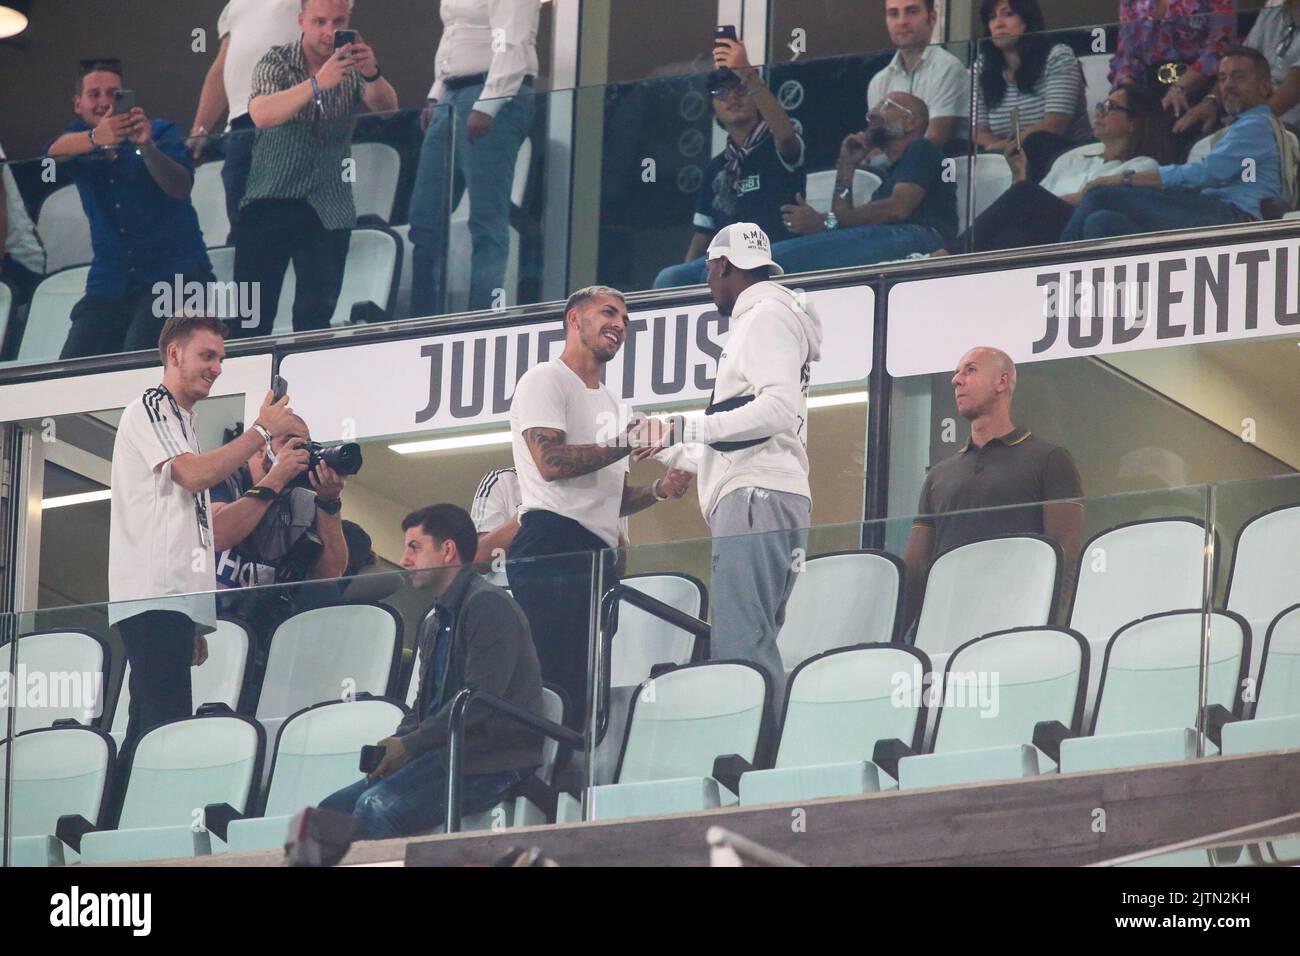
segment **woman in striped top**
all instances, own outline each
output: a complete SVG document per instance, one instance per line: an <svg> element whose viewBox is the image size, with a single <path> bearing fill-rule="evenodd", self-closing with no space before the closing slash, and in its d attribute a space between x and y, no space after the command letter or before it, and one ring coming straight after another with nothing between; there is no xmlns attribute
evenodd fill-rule
<svg viewBox="0 0 1300 956"><path fill-rule="evenodd" d="M1065 44L1052 45L1049 38L1040 34L1045 29L1044 18L1037 0L982 0L980 12L989 41L985 42L976 67L979 75L974 139L983 150L1005 152L1016 148L1016 121L1017 113L1023 147L1029 162L1029 177L1037 182L1047 172L1052 160L1064 150L1090 140L1082 70L1072 50Z"/></svg>

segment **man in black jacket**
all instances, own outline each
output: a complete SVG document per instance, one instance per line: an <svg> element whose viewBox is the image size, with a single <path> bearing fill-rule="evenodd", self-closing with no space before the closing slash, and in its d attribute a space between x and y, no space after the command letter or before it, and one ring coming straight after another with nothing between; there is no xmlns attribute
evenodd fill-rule
<svg viewBox="0 0 1300 956"><path fill-rule="evenodd" d="M411 585L434 592L437 601L419 636L418 693L414 712L401 720L393 735L378 742L385 749L381 764L365 778L325 798L321 808L354 814L358 819L357 839L395 838L432 830L445 820L447 780L446 753L451 703L460 690L471 685L542 717L542 682L527 619L508 593L486 582L466 561L473 561L478 537L469 515L457 506L439 503L409 514L402 522L406 542L401 566L411 571ZM541 737L485 708L476 706L467 713L463 765L463 811L469 813L484 812L506 796L541 764Z"/></svg>

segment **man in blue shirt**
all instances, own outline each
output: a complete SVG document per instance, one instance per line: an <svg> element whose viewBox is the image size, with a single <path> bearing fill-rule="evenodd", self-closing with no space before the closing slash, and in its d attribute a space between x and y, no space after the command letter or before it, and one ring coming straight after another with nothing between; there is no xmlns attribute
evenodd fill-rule
<svg viewBox="0 0 1300 956"><path fill-rule="evenodd" d="M1223 54L1219 70L1220 99L1232 122L1203 159L1179 165L1165 165L1154 171L1101 177L1092 181L1062 235L1063 242L1157 231L1255 221L1263 218L1262 202L1284 196L1282 160L1279 150L1279 127L1267 103L1273 91L1268 61L1259 51L1246 47L1232 47Z"/></svg>
<svg viewBox="0 0 1300 956"><path fill-rule="evenodd" d="M168 120L149 120L140 107L114 115L115 94L122 89L121 67L117 61L84 62L73 106L78 118L46 148L46 156L59 161L58 175L68 175L77 186L90 226L94 256L83 297L71 311L72 325L60 359L155 348L179 279L181 290L190 282L207 283L214 280L196 214L189 198L193 183L193 168L183 129ZM160 297L154 283L166 283L169 291Z"/></svg>
<svg viewBox="0 0 1300 956"><path fill-rule="evenodd" d="M815 211L799 196L796 203L781 207L786 228L799 237L771 244L772 257L787 274L876 263L932 252L946 245L957 232L957 213L954 177L945 174L943 152L926 137L930 114L924 100L907 93L891 92L867 114L868 130L846 136L841 146L832 209L828 214ZM867 202L853 206L852 185L855 170L874 152L873 168L885 175L880 186Z"/></svg>

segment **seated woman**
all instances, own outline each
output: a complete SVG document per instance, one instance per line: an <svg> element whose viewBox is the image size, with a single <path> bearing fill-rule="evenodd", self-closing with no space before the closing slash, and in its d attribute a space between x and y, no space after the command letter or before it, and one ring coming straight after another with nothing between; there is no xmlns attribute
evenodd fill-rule
<svg viewBox="0 0 1300 956"><path fill-rule="evenodd" d="M1090 139L1084 81L1079 61L1067 44L1052 44L1051 39L1040 32L1046 28L1038 0L982 0L980 10L986 38L977 62L978 82L974 138L980 149L1005 153L1017 148L1017 120L1031 181L1040 181L1057 155Z"/></svg>
<svg viewBox="0 0 1300 956"><path fill-rule="evenodd" d="M1160 94L1148 87L1127 85L1112 91L1107 100L1096 105L1093 129L1098 143L1076 149L1058 158L1040 184L1036 184L1028 177L1026 155L1012 151L1008 158L1013 170L1013 185L976 220L972 228L957 239L957 250L988 251L1058 242L1087 184L1098 177L1149 170L1174 160L1174 147L1170 134L1168 117L1162 108Z"/></svg>

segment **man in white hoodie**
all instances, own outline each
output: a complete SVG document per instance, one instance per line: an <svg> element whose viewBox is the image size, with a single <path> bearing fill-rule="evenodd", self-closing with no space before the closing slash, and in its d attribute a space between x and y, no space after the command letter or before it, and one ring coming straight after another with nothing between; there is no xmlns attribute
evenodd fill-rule
<svg viewBox="0 0 1300 956"><path fill-rule="evenodd" d="M654 455L672 467L698 471L701 508L713 535L711 598L713 659L745 659L763 668L771 679L773 712L779 713L786 679L776 641L795 580L796 558L806 546L811 509L807 448L807 396L811 363L819 359L822 331L818 318L790 290L768 279L783 272L772 260L769 238L757 224L740 222L720 230L707 249L707 280L719 313L730 318L730 334L720 358L713 395L704 416L649 419L631 433L637 460Z"/></svg>

